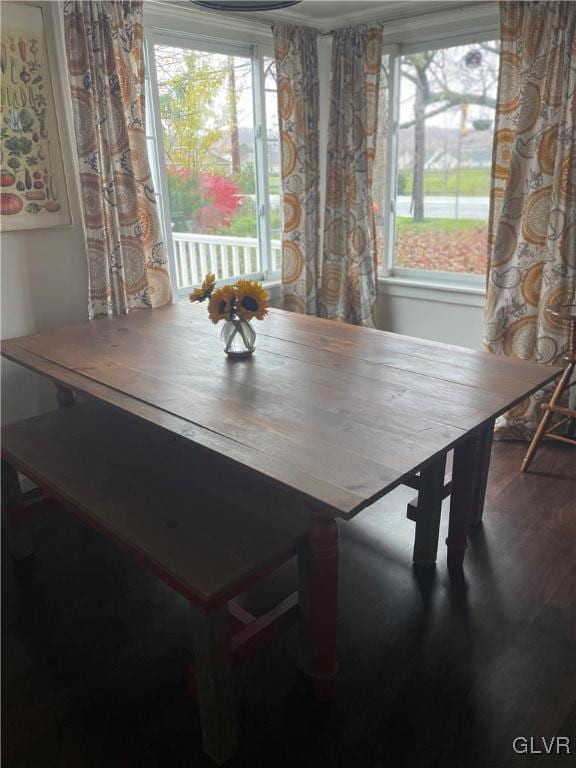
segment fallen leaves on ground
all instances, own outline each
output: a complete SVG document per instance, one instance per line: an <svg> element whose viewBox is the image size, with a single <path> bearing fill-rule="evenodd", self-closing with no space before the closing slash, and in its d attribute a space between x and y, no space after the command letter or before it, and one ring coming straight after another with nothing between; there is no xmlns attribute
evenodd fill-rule
<svg viewBox="0 0 576 768"><path fill-rule="evenodd" d="M398 235L396 243L396 254L395 263L396 267L479 274L485 275L487 260L487 235L485 225L458 232L444 232L440 230L428 230L420 232L404 232Z"/></svg>

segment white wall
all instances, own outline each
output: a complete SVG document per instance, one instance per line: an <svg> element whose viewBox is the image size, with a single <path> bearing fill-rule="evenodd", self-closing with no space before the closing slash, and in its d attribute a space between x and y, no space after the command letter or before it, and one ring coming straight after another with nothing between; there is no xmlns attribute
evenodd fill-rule
<svg viewBox="0 0 576 768"><path fill-rule="evenodd" d="M34 3L43 6L55 98L61 136L73 226L5 233L1 237L1 328L2 339L28 334L65 323L80 322L87 319L87 267L72 140L71 105L67 86L62 19L62 2ZM7 422L53 408L54 403L54 389L49 383L20 367L3 360L1 373L2 393L2 421Z"/></svg>
<svg viewBox="0 0 576 768"><path fill-rule="evenodd" d="M380 329L411 336L415 336L474 349L481 349L483 333L484 304L485 300L483 291L478 289L460 289L455 286L434 287L403 284L400 280L389 279L379 281L379 292L376 309L376 322Z"/></svg>
<svg viewBox="0 0 576 768"><path fill-rule="evenodd" d="M484 307L484 297L481 291L468 292L447 288L405 286L391 279L379 280L376 310L376 322L379 329L410 336L418 337L478 350L482 348ZM280 284L276 283L269 287L271 306L280 308L281 304Z"/></svg>

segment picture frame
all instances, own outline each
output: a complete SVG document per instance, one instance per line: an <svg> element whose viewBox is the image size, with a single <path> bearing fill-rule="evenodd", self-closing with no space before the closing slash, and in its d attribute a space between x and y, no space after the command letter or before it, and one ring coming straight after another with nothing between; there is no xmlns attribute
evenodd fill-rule
<svg viewBox="0 0 576 768"><path fill-rule="evenodd" d="M46 30L43 7L26 3L2 2L0 82L0 232L6 232L68 226L72 223L70 206L50 62L46 41Z"/></svg>

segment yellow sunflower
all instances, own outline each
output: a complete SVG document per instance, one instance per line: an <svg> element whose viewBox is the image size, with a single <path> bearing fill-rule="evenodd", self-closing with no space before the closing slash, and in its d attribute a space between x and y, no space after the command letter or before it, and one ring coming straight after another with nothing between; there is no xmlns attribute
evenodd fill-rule
<svg viewBox="0 0 576 768"><path fill-rule="evenodd" d="M215 275L211 273L208 273L205 278L200 288L196 288L189 296L189 300L192 302L203 302L210 297L215 287Z"/></svg>
<svg viewBox="0 0 576 768"><path fill-rule="evenodd" d="M234 286L230 285L226 285L215 290L211 296L208 305L208 313L211 320L215 325L222 320L230 320L234 310L234 305L236 297Z"/></svg>
<svg viewBox="0 0 576 768"><path fill-rule="evenodd" d="M262 320L267 313L268 301L268 294L264 289L260 283L242 279L237 281L236 285L237 297L237 313L240 318L247 320L254 318Z"/></svg>

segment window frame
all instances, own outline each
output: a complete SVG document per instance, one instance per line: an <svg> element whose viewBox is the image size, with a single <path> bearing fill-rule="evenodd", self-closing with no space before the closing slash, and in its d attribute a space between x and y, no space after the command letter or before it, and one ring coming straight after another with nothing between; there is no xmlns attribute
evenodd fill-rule
<svg viewBox="0 0 576 768"><path fill-rule="evenodd" d="M152 125L146 125L146 139L153 142L154 152L150 160L152 171L158 187L155 192L158 204L174 297L178 299L188 296L189 287L178 288L176 257L172 231L170 203L164 146L155 55L155 45L165 45L211 53L247 57L251 63L252 101L253 112L257 234L261 270L254 273L244 273L218 281L222 283L233 283L238 277L269 282L280 279L280 271L272 269L271 225L269 199L268 148L264 70L264 57L274 57L273 47L178 31L147 27L144 34L146 99L149 104L148 113L152 119Z"/></svg>
<svg viewBox="0 0 576 768"><path fill-rule="evenodd" d="M393 44L384 44L383 53L389 55L390 69L390 86L386 157L387 164L385 209L386 213L386 231L384 256L378 270L378 278L396 279L400 281L415 281L432 287L436 284L460 286L464 288L480 288L485 286L485 275L468 273L400 267L395 266L397 188L398 172L399 118L401 82L401 57L406 54L476 43L480 43L499 39L500 35L498 26L483 29L477 33L454 33L424 41Z"/></svg>
<svg viewBox="0 0 576 768"><path fill-rule="evenodd" d="M162 135L158 99L157 75L155 66L154 45L157 41L215 53L249 55L253 64L255 156L262 159L257 163L258 233L262 271L249 277L270 282L280 280L280 270L271 271L271 231L269 205L264 204L264 217L261 216L261 201L269 202L268 149L266 111L264 88L264 57L274 57L273 44L265 42L269 30L255 29L245 24L232 32L230 22L221 31L216 24L205 25L202 33L187 27L191 15L176 14L172 9L163 9L162 16L156 16L144 29L147 87L153 125L146 125L147 139L154 141L155 153L151 160L158 183L156 190L174 293L177 298L187 294L187 289L177 289L175 257L171 228L170 203L168 193L163 142L157 138ZM442 12L433 12L402 20L397 24L389 24L384 30L384 53L390 56L391 88L386 141L385 250L376 277L391 282L417 284L431 288L449 285L456 289L476 291L485 287L485 276L459 272L401 268L395 266L396 214L401 55L407 53L499 39L498 13L493 10L479 14L477 10L459 7ZM468 33L470 23L480 24L477 32ZM175 29L173 24L184 24L184 30Z"/></svg>

